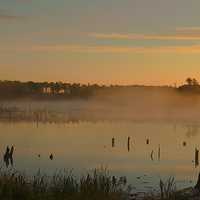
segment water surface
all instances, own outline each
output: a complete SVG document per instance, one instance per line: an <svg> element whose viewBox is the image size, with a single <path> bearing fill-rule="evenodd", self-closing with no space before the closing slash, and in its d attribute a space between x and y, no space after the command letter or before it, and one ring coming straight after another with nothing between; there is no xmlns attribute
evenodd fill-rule
<svg viewBox="0 0 200 200"><path fill-rule="evenodd" d="M14 168L28 174L35 174L39 169L44 173L51 174L60 169L73 169L75 175L78 176L92 169L102 167L107 167L112 175L121 176L126 176L129 184L132 184L137 190L144 191L150 190L158 185L160 178L166 179L173 175L176 179L178 188L188 187L194 185L200 168L194 164L195 153L195 149L200 147L200 142L199 128L198 124L159 122L100 122L94 123L90 122L68 123L40 123L38 124L30 122L0 122L0 150L2 154L2 158L1 165L5 168L3 161L3 154L7 145L14 145L16 149L14 155ZM52 152L54 159L50 161L49 156ZM130 137L130 144L128 148L128 137ZM114 146L112 146L112 138L114 138ZM149 144L147 144L147 139L149 139Z"/></svg>

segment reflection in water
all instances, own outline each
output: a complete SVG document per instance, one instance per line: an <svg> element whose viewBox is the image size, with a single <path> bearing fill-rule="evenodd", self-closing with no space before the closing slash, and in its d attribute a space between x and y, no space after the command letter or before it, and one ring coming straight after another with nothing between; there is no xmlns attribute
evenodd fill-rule
<svg viewBox="0 0 200 200"><path fill-rule="evenodd" d="M177 129L177 124L175 123L173 127L174 129L174 133L176 133Z"/></svg>
<svg viewBox="0 0 200 200"><path fill-rule="evenodd" d="M198 135L199 130L199 126L197 124L193 124L191 125L187 125L187 129L186 136L190 138L190 137L194 137L194 136Z"/></svg>

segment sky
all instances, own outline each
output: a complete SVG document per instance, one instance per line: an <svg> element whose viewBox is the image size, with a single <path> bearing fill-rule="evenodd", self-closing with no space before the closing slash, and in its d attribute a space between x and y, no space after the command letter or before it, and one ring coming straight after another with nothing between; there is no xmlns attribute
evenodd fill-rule
<svg viewBox="0 0 200 200"><path fill-rule="evenodd" d="M193 77L200 80L200 1L198 0L55 0L0 0L0 80L7 80L58 81L88 83L111 84L124 84L167 85L182 84L187 77Z"/></svg>

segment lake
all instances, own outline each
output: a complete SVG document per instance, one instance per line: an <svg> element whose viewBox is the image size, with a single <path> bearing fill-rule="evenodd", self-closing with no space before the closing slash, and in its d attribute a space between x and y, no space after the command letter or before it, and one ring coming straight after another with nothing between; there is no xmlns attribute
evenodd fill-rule
<svg viewBox="0 0 200 200"><path fill-rule="evenodd" d="M194 185L196 181L199 170L198 163L194 164L195 154L195 148L200 148L200 137L199 130L200 124L196 123L181 123L146 121L139 122L129 121L109 121L65 123L39 123L20 121L22 122L2 121L0 124L0 149L2 157L1 162L1 166L6 167L3 161L3 155L7 145L15 147L14 158L14 168L29 175L36 174L39 169L44 173L51 175L58 170L66 169L70 170L73 169L73 173L78 176L95 168L105 167L110 171L111 175L122 176L126 176L129 184L135 187L137 191L149 191L158 186L160 178L165 180L171 176L175 177L178 189ZM48 159L51 152L54 156L53 160ZM130 138L128 146L128 137Z"/></svg>

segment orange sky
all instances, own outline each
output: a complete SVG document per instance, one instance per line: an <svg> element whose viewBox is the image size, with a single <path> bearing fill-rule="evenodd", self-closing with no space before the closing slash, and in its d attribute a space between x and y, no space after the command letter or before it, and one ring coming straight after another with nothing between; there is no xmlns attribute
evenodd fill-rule
<svg viewBox="0 0 200 200"><path fill-rule="evenodd" d="M113 84L134 84L157 85L174 85L174 83L181 84L189 76L200 79L199 69L200 63L200 16L199 12L200 2L193 0L171 0L167 1L153 0L151 2L144 0L128 0L120 1L118 0L86 1L77 0L72 2L63 0L53 1L42 0L26 1L13 0L12 2L1 2L0 19L0 31L1 35L0 40L0 80L14 80L53 81L62 81L71 82Z"/></svg>

